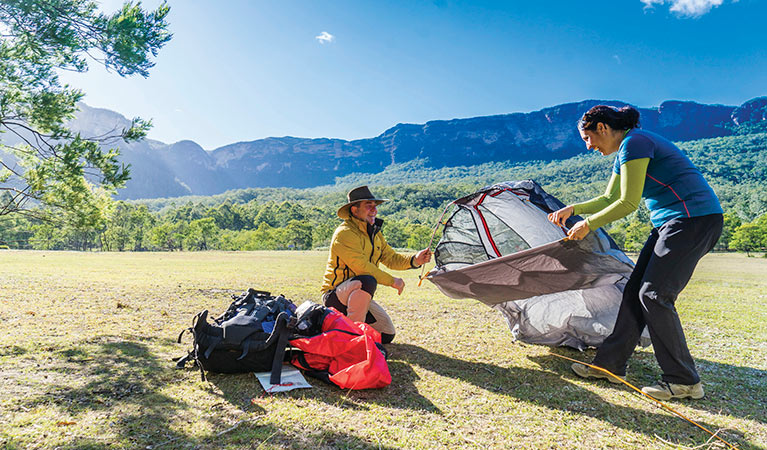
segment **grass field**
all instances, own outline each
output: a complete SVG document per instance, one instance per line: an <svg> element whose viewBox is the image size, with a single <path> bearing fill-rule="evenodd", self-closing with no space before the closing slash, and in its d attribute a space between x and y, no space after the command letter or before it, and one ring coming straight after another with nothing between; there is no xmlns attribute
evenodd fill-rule
<svg viewBox="0 0 767 450"><path fill-rule="evenodd" d="M705 433L621 385L580 380L570 372L567 362L549 355L549 348L513 342L501 315L475 301L447 299L428 282L417 288L417 270L402 273L408 286L399 298L393 289L382 287L377 298L386 306L399 330L394 344L389 345L393 385L379 390L347 392L310 379L315 388L265 397L254 375L212 375L202 383L197 369L175 370L171 358L183 355L191 343L175 344L177 335L202 308L219 313L230 303L230 296L252 286L281 293L297 302L316 298L326 256L324 252L95 253L0 251L0 446L5 449L48 448L78 449L359 448L365 449L426 448L634 449L724 448ZM743 449L767 447L767 259L717 254L705 257L677 304L708 395L701 401L671 401L670 405ZM627 380L641 386L652 382L660 375L651 350L639 350L632 359ZM588 361L594 353L555 348L557 353Z"/></svg>

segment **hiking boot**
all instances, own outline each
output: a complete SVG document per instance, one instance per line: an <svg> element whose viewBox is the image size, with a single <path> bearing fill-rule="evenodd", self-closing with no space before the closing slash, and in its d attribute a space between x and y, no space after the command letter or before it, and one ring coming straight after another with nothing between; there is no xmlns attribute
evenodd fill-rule
<svg viewBox="0 0 767 450"><path fill-rule="evenodd" d="M642 392L658 400L669 400L673 398L686 398L699 399L704 397L704 391L701 382L691 385L668 383L664 381L659 381L657 385L642 388Z"/></svg>
<svg viewBox="0 0 767 450"><path fill-rule="evenodd" d="M625 376L611 376L606 373L580 363L573 363L571 366L572 370L579 376L583 378L587 378L606 379L612 383L621 383L620 379L621 380L625 380Z"/></svg>

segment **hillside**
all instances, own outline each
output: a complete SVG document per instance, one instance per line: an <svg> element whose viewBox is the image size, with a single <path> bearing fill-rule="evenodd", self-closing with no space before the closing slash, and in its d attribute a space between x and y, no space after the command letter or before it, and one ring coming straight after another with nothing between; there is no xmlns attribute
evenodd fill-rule
<svg viewBox="0 0 767 450"><path fill-rule="evenodd" d="M604 189L613 160L592 152L557 161L498 162L435 168L428 159L422 158L399 164L393 164L376 174L356 173L336 178L335 183L310 189L282 188L252 188L235 190L211 196L188 196L176 198L146 199L140 201L154 211L190 202L213 206L227 201L240 204L250 202L289 201L307 205L316 205L342 201L344 193L353 187L365 184L377 186L391 198L398 186L416 185L447 186L458 187L457 195L465 195L473 189L507 180L534 179L549 192L566 202L572 202L598 194ZM678 143L715 189L725 209L735 211L745 219L750 220L767 210L767 132L696 140Z"/></svg>
<svg viewBox="0 0 767 450"><path fill-rule="evenodd" d="M512 163L536 160L551 161L566 159L586 152L574 125L583 112L600 102L622 107L622 102L589 100L584 102L560 105L534 112L441 121L431 121L424 124L398 124L375 138L350 141L335 139L270 138L228 145L208 152L191 142L178 143L155 151L173 175L174 182L190 194L211 195L231 189L253 187L284 187L305 188L332 184L335 178L352 173L376 174L393 164L403 164L418 159L425 159L429 168L441 168L497 162ZM731 135L737 126L764 119L755 114L767 104L767 97L747 102L739 107L716 105L703 105L692 102L668 101L653 109L640 108L643 127L677 141L682 141ZM178 188L170 191L144 189L140 192L132 192L130 183L120 198L178 196ZM135 158L132 162L135 181L143 179L144 167Z"/></svg>
<svg viewBox="0 0 767 450"><path fill-rule="evenodd" d="M188 140L167 144L152 140L120 145L121 161L131 166L131 179L117 195L121 199L176 197L187 195L212 195L235 189L262 187L308 188L333 184L335 179L352 173L372 175L412 163L431 170L467 167L492 163L511 164L534 161L558 161L587 153L574 125L582 113L592 106L601 103L619 106L626 104L618 101L587 100L582 102L559 105L533 112L461 119L431 121L424 124L399 124L372 138L350 141L322 138L275 137L231 144L209 151ZM766 131L767 96L747 101L742 106L705 105L692 102L666 101L656 108L640 108L643 128L657 132L675 141L684 141ZM85 136L95 136L126 125L129 121L116 112L81 105L80 112L71 127ZM12 137L6 134L2 137L8 142ZM3 160L13 161L1 154Z"/></svg>
<svg viewBox="0 0 767 450"><path fill-rule="evenodd" d="M131 145L123 155L138 164L148 164L153 178L143 178L146 174L134 167L133 192L157 192L157 185L164 186L167 197L117 203L107 208L98 223L81 227L77 221L65 221L64 226L13 217L0 224L0 245L12 248L132 250L244 250L320 248L327 245L337 222L334 210L343 203L349 187L365 184L374 185L376 194L392 200L380 209L387 222L387 241L398 247L421 248L429 243L433 226L446 204L483 186L506 180L534 179L549 192L567 203L592 197L604 190L612 159L584 150L579 154L563 159L512 161L490 161L473 164L467 158L426 156L388 165L375 173L347 171L324 185L309 188L265 187L234 189L215 195L181 196L185 192L218 190L236 178L227 175L210 154L191 141L183 141L170 146L147 140ZM732 135L677 142L704 174L717 193L728 216L725 233L717 248L729 249L730 238L741 223L761 229L766 225L767 199L767 133L758 133L767 123L764 106L752 103L732 113L733 122L721 129ZM636 250L647 235L647 210L641 207L638 211L612 224L608 230L622 247L628 250ZM281 181L288 177L273 175L271 181ZM193 151L198 157L184 156ZM753 249L765 247L755 243Z"/></svg>
<svg viewBox="0 0 767 450"><path fill-rule="evenodd" d="M335 212L352 185L373 184L375 194L391 200L381 207L381 214L386 220L386 240L396 247L422 248L429 243L434 225L445 207L453 200L468 194L485 185L507 180L534 179L549 192L567 203L589 198L602 192L608 178L612 159L593 152L558 161L494 162L471 166L431 168L425 158L391 166L377 174L353 174L338 179L335 184L306 189L286 188L251 188L234 190L211 196L190 196L117 202L106 211L101 223L83 227L74 222L62 225L36 222L19 217L0 222L0 244L13 248L131 250L245 250L321 248L327 246L338 221ZM716 191L727 214L726 229L718 249L729 249L730 239L739 224L751 222L761 230L767 223L767 133L687 141L679 144L703 172ZM639 248L646 237L649 226L646 208L640 207L638 211L610 225L607 230L623 248L633 251ZM756 250L765 246L754 244Z"/></svg>

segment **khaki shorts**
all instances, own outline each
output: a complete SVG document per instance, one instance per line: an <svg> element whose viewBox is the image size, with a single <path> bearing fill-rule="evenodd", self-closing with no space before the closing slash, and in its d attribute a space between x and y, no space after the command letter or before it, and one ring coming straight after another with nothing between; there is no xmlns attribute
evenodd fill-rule
<svg viewBox="0 0 767 450"><path fill-rule="evenodd" d="M390 317L383 307L374 300L372 300L364 322L369 324L380 333L394 335L396 332L394 325ZM347 306L337 297L335 289L322 294L322 301L325 306L334 308L343 314L347 314Z"/></svg>

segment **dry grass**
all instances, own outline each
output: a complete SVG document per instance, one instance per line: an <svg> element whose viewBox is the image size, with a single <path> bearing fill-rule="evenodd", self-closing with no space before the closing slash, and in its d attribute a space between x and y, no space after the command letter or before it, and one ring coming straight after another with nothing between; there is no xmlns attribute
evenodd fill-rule
<svg viewBox="0 0 767 450"><path fill-rule="evenodd" d="M403 273L408 285L402 297L384 287L377 298L386 305L399 329L395 344L390 345L393 385L380 390L345 392L312 380L315 388L266 398L253 375L214 375L204 384L195 370L175 371L169 358L182 355L190 344L176 345L175 338L197 312L206 308L218 313L229 304L229 296L252 286L283 294L297 302L316 297L326 255L321 252L241 252L117 254L1 251L0 256L0 386L0 444L5 448L151 448L170 449L193 448L364 448L723 448L703 432L622 387L603 382L584 382L569 372L567 363L548 355L549 348L514 343L499 314L474 301L446 299L428 282L418 289L415 270ZM767 436L767 259L732 255L708 255L677 304L708 392L704 400L671 402L674 407L743 448L765 448ZM633 357L628 380L639 385L652 382L659 373L651 351L641 350ZM588 360L594 355L558 348L563 355Z"/></svg>

